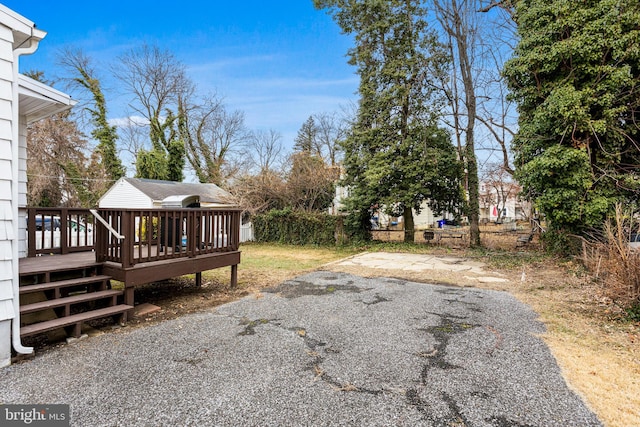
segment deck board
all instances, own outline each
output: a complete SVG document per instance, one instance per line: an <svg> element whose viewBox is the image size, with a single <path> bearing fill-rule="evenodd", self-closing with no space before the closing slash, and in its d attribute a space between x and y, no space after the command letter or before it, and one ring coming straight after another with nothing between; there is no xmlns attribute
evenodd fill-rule
<svg viewBox="0 0 640 427"><path fill-rule="evenodd" d="M46 255L19 259L19 274L24 275L47 272L66 270L78 268L87 267L98 264L95 259L95 252L78 252L67 254Z"/></svg>

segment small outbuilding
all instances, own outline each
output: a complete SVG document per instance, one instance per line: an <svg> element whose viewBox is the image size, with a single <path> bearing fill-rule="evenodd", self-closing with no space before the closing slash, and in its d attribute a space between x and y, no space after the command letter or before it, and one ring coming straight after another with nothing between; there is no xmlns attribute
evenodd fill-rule
<svg viewBox="0 0 640 427"><path fill-rule="evenodd" d="M201 208L228 208L236 206L233 196L229 193L214 184L188 183L158 180L122 177L99 199L99 208L146 209L169 207L167 203L171 202L172 207L177 207L173 203L177 200L197 200Z"/></svg>

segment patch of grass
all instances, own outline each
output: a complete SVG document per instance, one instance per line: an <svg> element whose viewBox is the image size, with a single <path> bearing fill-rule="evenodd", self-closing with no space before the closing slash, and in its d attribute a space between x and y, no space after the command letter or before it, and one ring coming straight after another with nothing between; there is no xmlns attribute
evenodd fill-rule
<svg viewBox="0 0 640 427"><path fill-rule="evenodd" d="M479 257L483 259L491 268L510 270L520 269L524 266L530 266L534 264L539 264L547 262L551 259L549 256L543 253L535 252L511 252L507 251L491 252L477 251Z"/></svg>
<svg viewBox="0 0 640 427"><path fill-rule="evenodd" d="M640 304L637 304L625 309L626 315L627 320L633 322L640 322Z"/></svg>
<svg viewBox="0 0 640 427"><path fill-rule="evenodd" d="M238 287L252 289L257 287L272 286L308 271L312 271L327 263L351 256L361 251L353 247L333 247L301 246L266 243L246 243L241 245L240 250L242 251L241 262L238 267ZM219 283L229 283L229 273L227 269L217 269L209 271L204 274L206 279L215 281Z"/></svg>
<svg viewBox="0 0 640 427"><path fill-rule="evenodd" d="M364 243L354 244L350 246L345 246L345 249L347 249L358 252L380 252L401 253L424 254L432 254L445 255L450 254L463 255L467 253L469 249L457 247L455 248L444 245L426 244L422 242L408 243L397 241L385 241L377 240Z"/></svg>

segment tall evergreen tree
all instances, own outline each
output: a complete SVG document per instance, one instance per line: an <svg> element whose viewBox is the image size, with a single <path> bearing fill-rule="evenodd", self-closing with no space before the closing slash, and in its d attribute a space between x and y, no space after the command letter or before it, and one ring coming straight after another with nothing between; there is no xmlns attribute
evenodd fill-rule
<svg viewBox="0 0 640 427"><path fill-rule="evenodd" d="M435 127L442 103L431 81L435 73L443 72L447 59L427 23L427 12L420 0L394 0L386 1L364 0L315 0L316 7L328 9L335 20L345 33L354 34L355 46L349 51L350 63L357 66L360 77L359 106L356 122L343 144L344 153L345 183L352 190L347 205L353 213L354 224L365 228L369 223L370 208L377 206L391 207L404 218L405 241L413 241L414 225L412 208L419 211L423 201L428 200L437 211L445 205L459 206L461 193L460 180L460 165L455 159L455 150L446 133Z"/></svg>
<svg viewBox="0 0 640 427"><path fill-rule="evenodd" d="M616 202L637 203L640 195L640 148L638 119L640 98L640 0L606 0L579 2L567 0L522 0L516 2L515 19L521 39L511 60L507 63L504 71L519 109L519 132L514 141L516 176L525 193L546 216L552 230L580 234L588 227L598 227Z"/></svg>
<svg viewBox="0 0 640 427"><path fill-rule="evenodd" d="M294 142L294 151L305 152L316 155L320 155L317 138L318 136L318 129L313 116L310 116L303 124L299 130Z"/></svg>

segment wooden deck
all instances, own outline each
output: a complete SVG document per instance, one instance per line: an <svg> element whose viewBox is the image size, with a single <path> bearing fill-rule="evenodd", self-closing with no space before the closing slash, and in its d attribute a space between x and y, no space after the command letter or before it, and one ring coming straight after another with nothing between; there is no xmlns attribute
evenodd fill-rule
<svg viewBox="0 0 640 427"><path fill-rule="evenodd" d="M202 272L230 266L230 285L235 288L237 281L237 267L240 262L239 237L241 211L237 209L156 209L146 210L116 209L88 210L60 208L29 208L27 225L28 257L19 259L20 288L21 324L21 336L41 334L51 330L64 328L74 336L79 336L83 322L110 317L123 324L134 309L134 290L136 286L161 281L188 274L195 274L196 285L201 285ZM124 290L110 288L110 280L123 282Z"/></svg>

